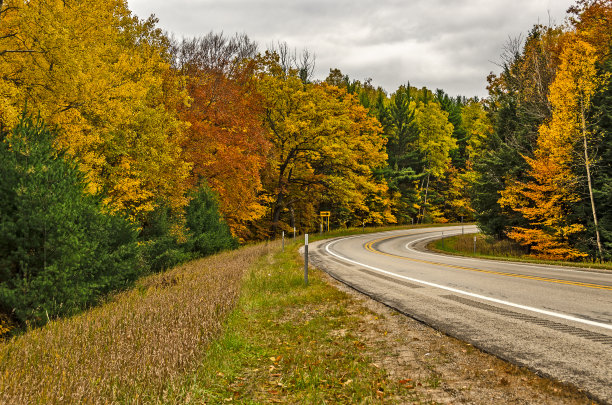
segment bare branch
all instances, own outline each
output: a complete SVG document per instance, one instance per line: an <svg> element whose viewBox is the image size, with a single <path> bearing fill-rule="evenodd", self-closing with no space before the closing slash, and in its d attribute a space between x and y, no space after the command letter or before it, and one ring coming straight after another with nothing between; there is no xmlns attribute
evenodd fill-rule
<svg viewBox="0 0 612 405"><path fill-rule="evenodd" d="M0 40L9 38L14 37L18 34L14 33L11 33L9 34L5 34L7 35L0 36Z"/></svg>
<svg viewBox="0 0 612 405"><path fill-rule="evenodd" d="M30 50L2 50L4 51L0 51L0 56L1 56L7 53L35 53L40 51Z"/></svg>

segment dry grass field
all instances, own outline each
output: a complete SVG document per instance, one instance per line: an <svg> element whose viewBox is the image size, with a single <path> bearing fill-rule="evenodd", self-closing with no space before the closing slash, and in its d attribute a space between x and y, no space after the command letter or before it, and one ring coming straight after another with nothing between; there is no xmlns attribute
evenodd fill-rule
<svg viewBox="0 0 612 405"><path fill-rule="evenodd" d="M243 275L263 253L264 245L257 245L195 261L139 281L134 289L117 295L109 302L75 317L51 322L43 328L32 330L0 345L0 404L14 404L148 402L153 398L163 401L164 393L172 387L174 381L195 366L212 340L218 336L226 316L236 304Z"/></svg>

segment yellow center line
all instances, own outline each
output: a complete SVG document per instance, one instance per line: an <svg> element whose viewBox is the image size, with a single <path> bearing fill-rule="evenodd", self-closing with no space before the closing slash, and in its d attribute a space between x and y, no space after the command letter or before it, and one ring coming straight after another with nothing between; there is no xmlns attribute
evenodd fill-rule
<svg viewBox="0 0 612 405"><path fill-rule="evenodd" d="M419 259L416 259L383 252L374 248L373 244L390 239L397 238L399 236L390 236L371 241L365 244L365 249L373 253L415 262L435 265L457 269L489 274L540 281L584 287L597 289L612 290L612 286L601 285L588 283L543 277L518 274L490 270L486 270L469 267L442 263Z"/></svg>

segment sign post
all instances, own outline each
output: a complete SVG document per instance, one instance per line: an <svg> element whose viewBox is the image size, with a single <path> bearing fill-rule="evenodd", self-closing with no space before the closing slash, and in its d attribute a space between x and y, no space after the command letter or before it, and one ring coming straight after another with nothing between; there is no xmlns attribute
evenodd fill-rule
<svg viewBox="0 0 612 405"><path fill-rule="evenodd" d="M304 279L305 285L308 285L308 234L305 234L305 238L304 257Z"/></svg>
<svg viewBox="0 0 612 405"><path fill-rule="evenodd" d="M329 222L331 214L331 212L329 211L322 211L320 212L321 220L321 228L323 229L324 224L325 222L325 218L327 218L327 231L328 233L330 229Z"/></svg>

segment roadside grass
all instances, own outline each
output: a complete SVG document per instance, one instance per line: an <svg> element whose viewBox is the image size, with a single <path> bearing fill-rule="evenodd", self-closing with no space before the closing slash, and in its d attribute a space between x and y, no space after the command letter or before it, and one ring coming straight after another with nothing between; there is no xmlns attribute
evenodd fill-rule
<svg viewBox="0 0 612 405"><path fill-rule="evenodd" d="M511 241L505 240L499 240L480 234L466 234L447 237L430 242L427 246L427 248L434 251L462 256L505 261L514 261L528 263L552 265L607 270L612 270L612 262L607 262L601 263L593 261L580 261L576 262L544 260L534 258L529 256L523 247ZM474 236L476 236L476 248L474 254Z"/></svg>
<svg viewBox="0 0 612 405"><path fill-rule="evenodd" d="M323 404L328 403L360 404L383 403L476 403L591 404L588 398L573 388L537 376L531 372L484 353L470 345L448 337L379 303L370 301L333 280L316 268L310 268L308 287L303 282L303 262L297 251L301 241L287 243L283 253L279 242L269 243L267 254L259 259L246 276L238 305L229 317L222 336L212 344L197 370L165 390L164 403L238 403L242 404L281 403Z"/></svg>
<svg viewBox="0 0 612 405"><path fill-rule="evenodd" d="M315 305L336 300L334 289L326 286L315 276L309 289L302 288L301 271L292 278L265 276L264 271L277 275L295 270L296 258L282 257L274 259L274 265L258 264L259 271L253 270L244 277L255 261L271 249L280 250L280 241L263 243L187 263L165 272L145 277L137 282L134 288L112 296L107 303L72 317L53 320L43 327L30 330L0 342L0 403L119 403L167 402L168 398L179 398L185 387L182 378L193 371L210 344L221 335L226 319L237 302L243 282L255 300L249 301L248 308L263 308L278 312L267 316L272 326L278 323L286 305ZM319 327L332 328L334 320L328 310L319 309L325 313L317 314L313 322L302 325L298 341L307 352L317 340ZM296 374L294 383L299 388L319 379L327 382L325 369L305 369ZM252 340L250 336L223 337L221 341L240 348ZM356 360L352 366L357 374L371 374ZM347 351L338 349L332 353L328 350L320 353L324 357L341 357L338 353ZM238 312L231 315L228 325L233 325L242 315ZM366 228L366 233L396 228ZM357 230L343 230L334 235L355 233ZM341 305L334 309L340 317L344 316ZM349 381L338 378L348 386L359 378ZM211 349L213 354L220 343L216 341ZM345 346L355 344L347 337ZM295 345L291 339L285 339L288 345ZM282 295L288 290L293 292L288 296ZM319 395L311 387L312 395Z"/></svg>
<svg viewBox="0 0 612 405"><path fill-rule="evenodd" d="M224 321L237 302L244 273L264 253L265 245L257 245L191 262L162 273L143 278L137 282L134 289L117 294L108 303L73 317L52 321L45 326L0 343L0 404L95 403L142 403L164 398L165 390L174 387L174 382L195 368L209 344L221 334Z"/></svg>
<svg viewBox="0 0 612 405"><path fill-rule="evenodd" d="M401 398L403 402L423 402L423 398L416 392L410 381L391 380L383 369L371 362L367 345L357 334L364 314L374 315L364 307L360 307L361 313L355 313L349 306L352 298L323 281L320 271L310 271L308 287L304 284L301 260L297 252L298 242L288 243L284 252L280 252L280 243L274 242L271 253L261 258L246 277L239 304L228 320L223 337L213 344L198 371L185 378L184 390L174 391L167 399L174 403L220 403L224 402L253 403L379 403Z"/></svg>

